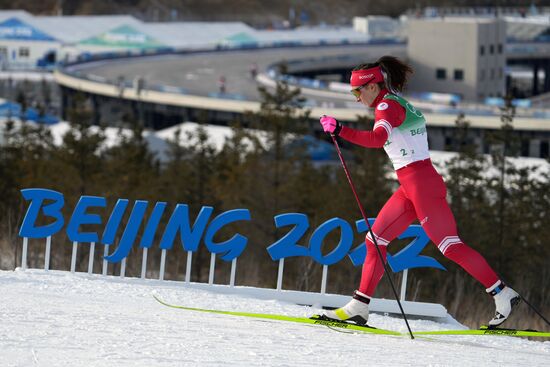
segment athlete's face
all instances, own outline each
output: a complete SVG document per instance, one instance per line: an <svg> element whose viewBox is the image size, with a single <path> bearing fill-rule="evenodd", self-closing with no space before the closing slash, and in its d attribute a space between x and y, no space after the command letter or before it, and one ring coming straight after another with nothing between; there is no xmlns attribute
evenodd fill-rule
<svg viewBox="0 0 550 367"><path fill-rule="evenodd" d="M364 106L370 107L380 91L378 84L374 83L370 83L363 87L359 90L360 94L357 97L357 102L361 102Z"/></svg>

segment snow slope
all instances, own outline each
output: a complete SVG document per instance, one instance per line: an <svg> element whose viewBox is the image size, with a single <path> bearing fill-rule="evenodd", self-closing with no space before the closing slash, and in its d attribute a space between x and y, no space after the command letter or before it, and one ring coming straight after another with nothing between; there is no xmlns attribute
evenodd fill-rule
<svg viewBox="0 0 550 367"><path fill-rule="evenodd" d="M225 295L187 288L184 283L84 275L64 272L33 270L21 271L0 271L0 366L279 366L540 366L550 366L550 342L536 341L510 337L486 336L444 336L428 340L413 340L397 337L339 333L324 327L200 313L164 307L153 299L152 293L169 302L198 307L305 316L317 311L311 308L232 295ZM382 328L406 331L403 320L382 315L372 315L369 323ZM447 325L424 320L411 320L412 330L427 330L457 328L462 327L450 318Z"/></svg>

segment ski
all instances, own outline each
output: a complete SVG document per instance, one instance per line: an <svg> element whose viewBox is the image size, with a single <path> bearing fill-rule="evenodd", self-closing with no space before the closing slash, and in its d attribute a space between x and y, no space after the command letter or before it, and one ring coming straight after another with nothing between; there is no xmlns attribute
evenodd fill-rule
<svg viewBox="0 0 550 367"><path fill-rule="evenodd" d="M478 329L456 330L427 331L419 331L415 332L415 335L487 335L504 336L527 337L533 337L550 338L550 332L546 332L533 330L522 330L514 329L494 328L490 328L486 326L483 326Z"/></svg>
<svg viewBox="0 0 550 367"><path fill-rule="evenodd" d="M369 326L363 326L355 324L324 319L320 316L316 315L310 318L304 317L296 317L283 315L254 313L196 308L170 304L153 295L154 299L162 305L173 308L199 312L262 319L291 322L304 324L319 325L325 326L338 331L338 329L364 333L395 336L408 337L409 333L403 333L395 331L377 328ZM483 326L479 329L420 331L414 331L413 334L422 338L431 336L446 335L454 336L466 335L497 336L532 337L550 338L550 332L545 332L533 330L525 330L494 328Z"/></svg>
<svg viewBox="0 0 550 367"><path fill-rule="evenodd" d="M153 295L156 301L163 305L168 307L192 311L244 317L252 318L291 322L305 324L320 325L332 328L342 329L361 332L364 333L399 336L403 336L405 335L399 332L354 324L350 323L327 320L321 318L317 315L310 318L304 317L295 317L283 315L252 313L231 311L215 310L189 307L169 304L158 298L157 296Z"/></svg>

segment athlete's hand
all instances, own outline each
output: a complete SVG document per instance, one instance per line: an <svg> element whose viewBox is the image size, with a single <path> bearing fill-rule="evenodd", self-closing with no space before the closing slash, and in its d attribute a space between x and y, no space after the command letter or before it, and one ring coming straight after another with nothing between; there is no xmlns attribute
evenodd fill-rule
<svg viewBox="0 0 550 367"><path fill-rule="evenodd" d="M324 116L320 117L320 122L323 128L324 132L332 134L336 136L340 133L342 126L335 118L331 116L323 115Z"/></svg>

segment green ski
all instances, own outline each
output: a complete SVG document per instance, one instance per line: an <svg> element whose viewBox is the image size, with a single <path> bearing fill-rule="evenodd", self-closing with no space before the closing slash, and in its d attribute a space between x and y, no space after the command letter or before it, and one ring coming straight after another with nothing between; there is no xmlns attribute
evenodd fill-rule
<svg viewBox="0 0 550 367"><path fill-rule="evenodd" d="M358 332L374 334L395 336L408 337L409 333L402 333L395 331L380 329L368 326L363 326L350 323L327 320L321 318L317 315L310 318L304 317L297 317L273 314L266 314L232 311L214 310L174 305L167 303L153 295L156 301L165 306L173 308L199 312L262 319L326 326L330 328L337 329L348 330L352 332ZM499 328L492 329L485 326L478 329L454 330L418 331L414 331L413 334L424 339L429 336L448 335L470 335L532 337L550 338L550 332L545 332L530 330L503 329Z"/></svg>
<svg viewBox="0 0 550 367"><path fill-rule="evenodd" d="M535 337L550 338L550 332L545 332L533 330L518 330L514 329L494 328L489 328L483 325L480 329L458 330L425 331L419 331L415 332L415 335L491 335L504 336L527 337Z"/></svg>
<svg viewBox="0 0 550 367"><path fill-rule="evenodd" d="M301 317L296 317L272 314L265 314L241 312L203 309L181 306L169 304L161 300L157 296L153 295L156 300L163 305L174 308L186 310L225 315L237 316L261 319L266 319L280 321L327 326L333 328L338 328L374 334L404 336L404 335L399 332L387 330L366 326L362 326L354 324L342 322L324 320L314 316L313 318Z"/></svg>

